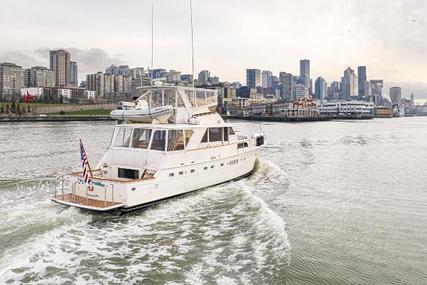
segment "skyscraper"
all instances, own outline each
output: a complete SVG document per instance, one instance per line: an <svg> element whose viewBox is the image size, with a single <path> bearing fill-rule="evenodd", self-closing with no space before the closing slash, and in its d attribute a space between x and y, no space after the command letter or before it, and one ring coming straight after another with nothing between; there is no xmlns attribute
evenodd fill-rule
<svg viewBox="0 0 427 285"><path fill-rule="evenodd" d="M324 78L322 77L318 77L315 82L315 94L316 98L322 101L326 99L327 93L327 84Z"/></svg>
<svg viewBox="0 0 427 285"><path fill-rule="evenodd" d="M343 99L351 99L349 98L354 97L358 96L358 84L357 77L354 71L354 70L349 67L344 71L344 75L342 79L342 86L343 90L342 95L343 93Z"/></svg>
<svg viewBox="0 0 427 285"><path fill-rule="evenodd" d="M261 71L258 69L247 69L246 72L246 84L248 88L254 88L261 87Z"/></svg>
<svg viewBox="0 0 427 285"><path fill-rule="evenodd" d="M270 71L265 70L263 71L262 72L262 87L265 88L271 88L272 86L272 72Z"/></svg>
<svg viewBox="0 0 427 285"><path fill-rule="evenodd" d="M65 86L69 85L70 81L70 53L64 50L60 49L61 50L56 50L50 51L50 69L54 71L55 73L55 78L56 86Z"/></svg>
<svg viewBox="0 0 427 285"><path fill-rule="evenodd" d="M295 88L295 84L294 77L291 73L281 72L279 74L280 91L280 95L281 99L290 100L294 99Z"/></svg>
<svg viewBox="0 0 427 285"><path fill-rule="evenodd" d="M390 98L393 106L394 105L400 106L401 104L401 98L402 100L401 92L401 88L399 87L391 87L390 90Z"/></svg>
<svg viewBox="0 0 427 285"><path fill-rule="evenodd" d="M76 62L72 61L70 61L70 85L73 86L78 86L78 67Z"/></svg>
<svg viewBox="0 0 427 285"><path fill-rule="evenodd" d="M303 84L309 91L312 87L311 88L310 71L310 61L306 59L302 59L304 60L300 60L300 83Z"/></svg>
<svg viewBox="0 0 427 285"><path fill-rule="evenodd" d="M358 66L358 70L357 74L358 78L358 95L361 97L365 97L369 95L365 94L366 89L365 84L366 86L367 79L366 66Z"/></svg>

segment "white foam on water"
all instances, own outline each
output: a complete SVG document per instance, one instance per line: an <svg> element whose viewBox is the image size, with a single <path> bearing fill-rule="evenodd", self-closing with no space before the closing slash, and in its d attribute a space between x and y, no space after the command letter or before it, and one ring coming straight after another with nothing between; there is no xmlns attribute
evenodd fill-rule
<svg viewBox="0 0 427 285"><path fill-rule="evenodd" d="M274 274L274 268L288 263L290 248L287 238L284 221L272 211L264 201L253 193L256 186L246 180L242 180L236 183L229 183L208 189L182 198L171 200L142 212L118 218L100 218L90 215L84 215L79 211L72 208L55 214L54 207L47 207L40 213L36 214L37 218L31 218L31 210L26 210L10 218L11 220L28 219L28 223L41 219L46 219L47 223L62 223L55 220L54 215L64 216L62 225L29 241L20 247L11 249L9 255L16 253L16 260L1 268L0 282L12 281L18 284L26 277L36 284L64 283L69 282L76 284L121 283L133 283L158 278L168 283L170 276L178 276L188 284L203 284L207 281L222 284L245 284L254 279L263 280ZM52 274L52 269L59 273ZM36 210L37 205L30 206Z"/></svg>

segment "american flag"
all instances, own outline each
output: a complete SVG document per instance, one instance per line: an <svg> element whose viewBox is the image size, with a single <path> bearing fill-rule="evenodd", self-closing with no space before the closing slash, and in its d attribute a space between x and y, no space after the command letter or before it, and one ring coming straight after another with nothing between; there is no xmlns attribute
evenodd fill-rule
<svg viewBox="0 0 427 285"><path fill-rule="evenodd" d="M82 176L85 183L89 183L90 179L89 178L89 173L90 171L88 159L84 148L83 145L82 141L80 139L80 143L81 161L83 169L83 173Z"/></svg>

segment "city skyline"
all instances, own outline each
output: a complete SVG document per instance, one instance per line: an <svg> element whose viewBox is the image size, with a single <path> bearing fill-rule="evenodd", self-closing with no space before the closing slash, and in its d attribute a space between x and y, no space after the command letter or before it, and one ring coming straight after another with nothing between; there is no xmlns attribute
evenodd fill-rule
<svg viewBox="0 0 427 285"><path fill-rule="evenodd" d="M311 62L311 78L323 77L328 82L339 79L346 67L368 66L368 77L384 79L387 86L395 85L402 86L403 95L413 92L420 97L427 97L426 67L421 59L426 57L426 40L423 36L427 29L427 21L421 16L427 12L427 6L421 1L378 1L373 4L367 1L355 1L344 6L338 1L314 1L304 4L293 1L272 1L260 4L254 1L194 1L195 40L196 54L196 70L209 70L224 80L245 82L245 68L255 68L272 71L276 75L282 72L299 74L299 59L308 58ZM0 62L9 61L27 67L40 65L49 66L46 54L49 50L63 48L70 52L79 65L79 78L83 79L85 75L101 71L111 64L125 64L147 68L150 62L150 1L135 3L128 1L118 3L106 1L110 4L102 7L99 1L93 1L85 6L81 1L71 3L63 2L53 4L46 1L17 3L4 0L0 19L1 35L9 40L0 47ZM185 20L189 15L187 1L155 1L155 49L154 68L178 69L187 74L191 69L189 25ZM21 16L18 25L10 25L13 15L10 11L20 12ZM30 26L29 32L23 32L23 26ZM304 11L308 17L302 17L298 11ZM403 8L406 16L400 15ZM172 47L174 56L170 56Z"/></svg>

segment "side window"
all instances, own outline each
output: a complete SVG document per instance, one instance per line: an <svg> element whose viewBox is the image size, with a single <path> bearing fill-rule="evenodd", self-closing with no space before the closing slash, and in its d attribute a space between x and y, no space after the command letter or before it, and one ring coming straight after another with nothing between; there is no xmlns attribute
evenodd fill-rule
<svg viewBox="0 0 427 285"><path fill-rule="evenodd" d="M153 150L165 151L166 135L166 131L162 130L156 130L153 135L153 137L150 149Z"/></svg>
<svg viewBox="0 0 427 285"><path fill-rule="evenodd" d="M201 142L203 143L207 143L208 141L208 130L207 128Z"/></svg>
<svg viewBox="0 0 427 285"><path fill-rule="evenodd" d="M191 137L193 133L193 131L191 130L184 130L185 138L185 147L186 147L191 138Z"/></svg>
<svg viewBox="0 0 427 285"><path fill-rule="evenodd" d="M132 137L132 147L135 148L147 149L148 147L151 135L151 129L134 129L134 131Z"/></svg>
<svg viewBox="0 0 427 285"><path fill-rule="evenodd" d="M233 129L231 128L233 127L228 127L228 134L230 135L234 135L235 134Z"/></svg>
<svg viewBox="0 0 427 285"><path fill-rule="evenodd" d="M170 151L184 150L185 145L184 134L183 130L169 130L168 141L168 146L167 150Z"/></svg>
<svg viewBox="0 0 427 285"><path fill-rule="evenodd" d="M120 128L115 139L113 146L116 147L129 147L130 139L130 135L132 130L131 128L127 128L123 127L121 128Z"/></svg>
<svg viewBox="0 0 427 285"><path fill-rule="evenodd" d="M222 140L222 128L209 128L209 142L221 142Z"/></svg>

